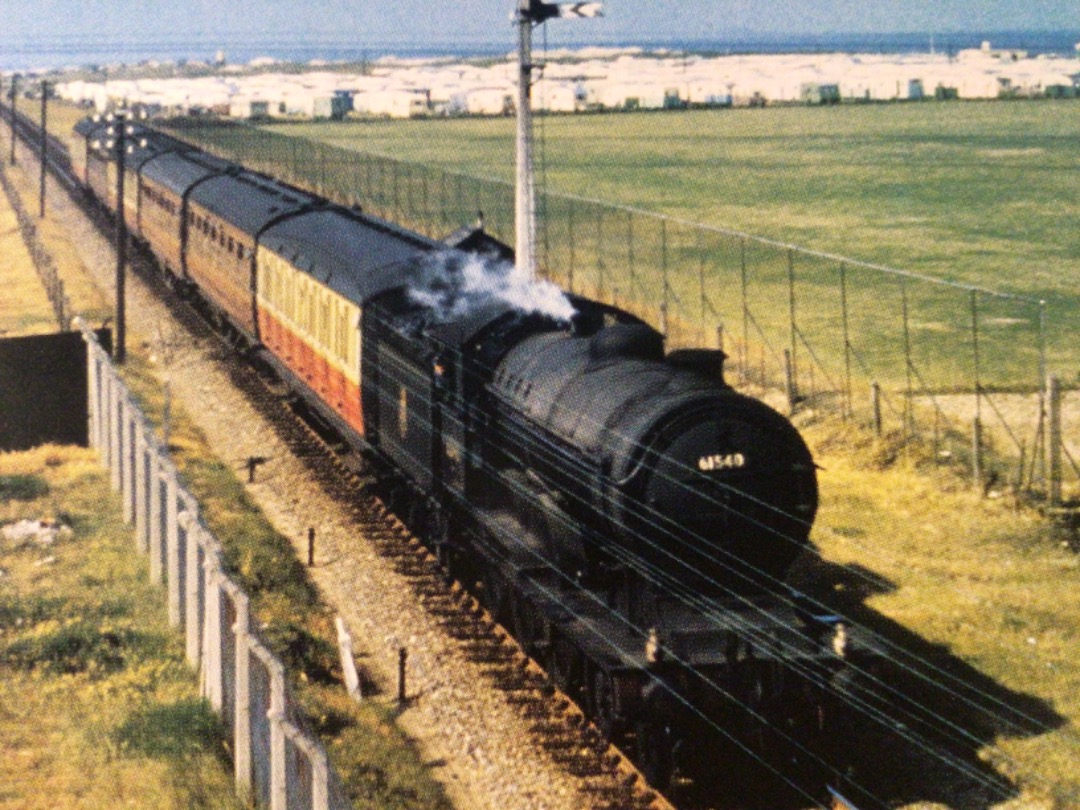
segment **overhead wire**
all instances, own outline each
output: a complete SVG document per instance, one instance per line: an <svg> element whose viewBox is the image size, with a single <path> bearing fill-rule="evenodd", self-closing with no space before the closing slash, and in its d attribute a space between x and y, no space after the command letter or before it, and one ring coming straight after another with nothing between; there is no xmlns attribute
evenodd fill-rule
<svg viewBox="0 0 1080 810"><path fill-rule="evenodd" d="M920 748L929 755L937 757L945 764L973 781L981 782L985 787L997 787L957 758L946 755L901 728L897 731L894 718L876 711L864 701L860 701L853 697L842 696L866 714L913 745ZM829 688L830 684L823 680L809 668L797 666L797 662L792 659L787 661L795 671L822 688ZM760 634L750 634L751 638L758 642L760 649L773 652L780 658L785 658L782 650L777 650L773 640ZM610 608L604 605L595 594L583 589L563 572L557 571L558 575L565 579L587 597L600 604L602 608L610 612ZM771 730L785 738L787 742L811 755L802 744L771 724ZM768 725L767 719L756 713L748 706L742 706L744 710L752 714L764 724ZM517 541L523 550L535 556L542 562L547 562L532 550ZM574 609L564 601L559 601L562 607L570 612ZM645 635L645 628L638 626L634 629L641 635ZM729 611L725 616L728 624L732 623L732 616ZM823 767L835 770L834 766L821 762ZM613 614L617 620L626 621L624 616ZM520 486L511 480L509 486ZM718 685L709 683L714 689L718 689ZM860 789L870 793L863 785ZM678 696L679 701L683 700L682 696Z"/></svg>
<svg viewBox="0 0 1080 810"><path fill-rule="evenodd" d="M536 441L536 434L523 433L526 437L528 441L532 442ZM691 548L691 552L701 554L701 549L699 548ZM730 509L729 504L720 504L725 506L723 508ZM725 553L725 549L717 549L721 554ZM774 508L772 504L765 504L770 508ZM624 529L628 529L631 527L627 527L623 526ZM886 688L889 688L889 685L885 685ZM766 527L772 530L774 530L770 527ZM523 464L525 461L523 458ZM676 562L681 562L680 560Z"/></svg>
<svg viewBox="0 0 1080 810"><path fill-rule="evenodd" d="M1050 729L1025 713L982 691L975 689L958 677L905 650L895 643L855 621L851 617L838 614L851 628L856 628L879 641L903 658L894 660L907 671L934 686L941 687L936 682L929 680L929 676L914 668L908 661L912 660L931 669L967 691L973 691L986 700L995 703L1014 717L1020 717L1030 727L1042 726L1045 731ZM759 570L759 574L774 587L780 588L774 595L795 607L805 607L808 603L823 613L837 613L834 607L826 605L803 594L799 594L804 604L796 606L790 596L791 589L775 576ZM763 524L756 517L739 513L741 517L749 519L761 529L769 533L777 539L794 542L791 538L778 532L774 527ZM722 485L768 510L778 511L774 504L766 503L728 485ZM704 537L695 538L722 554L730 557L731 553ZM978 711L989 714L989 710L984 706L973 703L966 695L954 695ZM998 723L1022 730L1021 723L1001 716L994 716ZM573 465L564 465L564 471L575 472L583 476L576 483L587 487L591 482L584 477L585 472L575 470ZM725 510L731 510L730 504L716 502L716 506ZM522 433L529 441L536 442L538 435ZM800 522L800 517L783 513L793 521ZM701 554L701 548L691 547L692 553ZM561 449L556 447L552 451L556 453ZM680 485L684 482L674 482Z"/></svg>
<svg viewBox="0 0 1080 810"><path fill-rule="evenodd" d="M667 584L670 590L673 584L678 585L677 580L671 580L670 576L654 566L650 566L639 559L638 558L636 567L639 572L647 576L651 573L655 579L662 580L666 578L668 580ZM965 773L969 778L976 779L980 779L981 775L974 772L967 768L956 759L951 762L946 762L955 769ZM909 742L923 747L927 752L932 754L937 753L935 749L930 748L910 735L906 735ZM884 715L879 715L873 718L877 720L887 727L891 726L895 719ZM865 703L855 706L868 715L872 715L873 711ZM772 651L778 654L779 657L783 658L783 649L777 650L774 643ZM762 647L774 642L770 639L765 639ZM809 677L813 674L804 669L801 674ZM976 738L972 738L967 742L978 742ZM728 615L724 617L730 622L732 616ZM510 481L509 486L516 486L515 482ZM683 560L676 558L677 562L685 564ZM756 640L761 644L762 640L759 636ZM697 602L699 608L703 606L701 602ZM925 724L925 719L921 718L915 718L923 721ZM690 601L685 599L685 595L683 595L684 601ZM753 633L750 638L754 638ZM499 471L492 470L494 473Z"/></svg>

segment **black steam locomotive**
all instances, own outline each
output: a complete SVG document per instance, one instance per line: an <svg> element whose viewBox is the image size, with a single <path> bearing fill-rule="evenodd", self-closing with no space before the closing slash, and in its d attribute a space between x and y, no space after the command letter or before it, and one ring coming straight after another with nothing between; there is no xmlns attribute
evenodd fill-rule
<svg viewBox="0 0 1080 810"><path fill-rule="evenodd" d="M465 583L607 735L630 752L656 787L664 788L675 774L711 774L738 761L792 781L793 766L823 767L831 706L855 642L834 618L815 615L786 594L781 579L806 546L817 506L815 465L803 441L787 419L724 383L720 351L665 351L663 335L624 310L517 279L508 250L478 229L464 229L441 243L210 156L182 142L146 131L126 158L125 216L176 285L197 292L224 323L381 470L381 484L435 548L449 575ZM86 121L77 130L86 143L72 161L87 187L115 214L119 150L106 137L107 122Z"/></svg>

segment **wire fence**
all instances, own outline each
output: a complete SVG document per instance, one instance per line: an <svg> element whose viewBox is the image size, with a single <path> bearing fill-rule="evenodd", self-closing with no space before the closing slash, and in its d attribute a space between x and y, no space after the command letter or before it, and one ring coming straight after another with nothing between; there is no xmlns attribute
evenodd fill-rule
<svg viewBox="0 0 1080 810"><path fill-rule="evenodd" d="M110 471L112 488L122 494L124 520L134 525L137 549L149 557L151 581L166 584L170 624L184 632L187 662L200 673L201 692L223 720L233 755L236 790L242 800L275 810L343 810L352 807L321 743L304 729L287 686L284 669L253 628L248 598L224 571L222 547L200 518L198 503L179 483L179 473L93 333L79 323L88 347L89 439Z"/></svg>
<svg viewBox="0 0 1080 810"><path fill-rule="evenodd" d="M789 410L830 409L864 422L903 445L915 440L929 442L934 457L968 464L976 483L987 488L1003 485L1044 494L1061 490L1061 481L1051 481L1051 457L1064 451L1049 445L1046 305L1040 300L951 283L731 231L570 195L540 195L539 261L544 275L569 290L621 306L659 327L671 346L718 346L728 354L728 380L761 393L782 390ZM514 244L513 185L225 122L182 119L166 124L176 134L226 158L437 238L481 217L486 231L508 244ZM1066 448L1067 469L1080 482L1080 470Z"/></svg>

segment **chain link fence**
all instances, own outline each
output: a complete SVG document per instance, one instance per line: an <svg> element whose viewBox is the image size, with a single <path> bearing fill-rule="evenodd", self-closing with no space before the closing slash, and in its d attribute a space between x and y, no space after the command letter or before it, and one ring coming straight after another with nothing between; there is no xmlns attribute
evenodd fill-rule
<svg viewBox="0 0 1080 810"><path fill-rule="evenodd" d="M936 458L965 461L979 485L1047 493L1062 489L1050 476L1053 453L1064 454L1069 481L1080 480L1080 470L1066 445L1051 448L1048 405L1047 318L1044 301L955 284L748 235L573 196L548 193L539 197L538 260L545 275L566 289L622 306L660 328L671 346L719 346L728 354L727 379L760 395L782 390L781 408L837 411L905 444L913 439L929 441ZM474 177L226 122L185 119L168 124L173 133L223 157L437 238L480 218L490 235L513 245L513 185Z"/></svg>

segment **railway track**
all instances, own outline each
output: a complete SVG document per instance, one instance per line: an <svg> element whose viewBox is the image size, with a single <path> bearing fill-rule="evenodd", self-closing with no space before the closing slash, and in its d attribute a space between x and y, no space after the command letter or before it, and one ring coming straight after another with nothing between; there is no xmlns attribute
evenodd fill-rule
<svg viewBox="0 0 1080 810"><path fill-rule="evenodd" d="M130 268L149 286L188 335L198 340L220 340L215 359L224 367L233 386L262 417L319 488L337 503L357 534L364 536L400 577L407 581L417 601L466 659L481 670L488 685L503 696L527 726L538 747L579 783L588 807L598 810L674 810L666 799L650 789L630 760L609 744L572 701L555 687L548 675L530 659L476 599L455 582L447 582L440 565L421 540L392 513L374 491L373 480L355 455L345 451L344 443L322 429L267 371L248 364L192 305L167 285L148 251L135 250ZM66 148L55 136L48 141L46 156L49 172L66 190L105 238L112 238L112 220L79 193L81 186L73 175ZM31 149L40 143L40 128L21 113L16 116L16 133ZM0 113L9 121L10 107Z"/></svg>
<svg viewBox="0 0 1080 810"><path fill-rule="evenodd" d="M262 415L297 459L302 460L315 482L346 511L356 531L369 540L400 576L406 579L419 602L471 662L481 667L491 687L502 692L528 723L539 744L557 762L575 777L586 779L594 810L674 810L673 805L647 786L637 769L622 753L608 743L571 700L556 688L547 674L521 650L518 644L458 582L448 582L437 560L420 537L410 531L373 491L374 480L344 445L310 418L292 397L282 394L278 379L241 361L240 355L227 350L222 357L234 385ZM199 320L203 328L210 329L205 320Z"/></svg>

